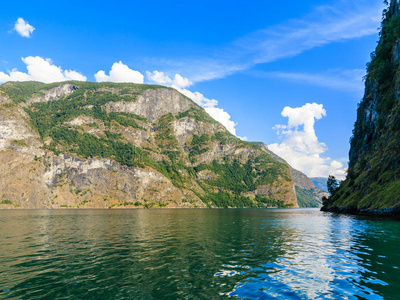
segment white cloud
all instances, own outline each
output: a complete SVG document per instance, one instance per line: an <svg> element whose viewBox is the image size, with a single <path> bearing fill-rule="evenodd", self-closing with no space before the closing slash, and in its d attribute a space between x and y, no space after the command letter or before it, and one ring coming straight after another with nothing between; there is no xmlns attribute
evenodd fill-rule
<svg viewBox="0 0 400 300"><path fill-rule="evenodd" d="M158 84L164 85L169 84L172 82L171 78L164 74L164 72L160 72L156 70L152 72L146 71L147 78L152 81Z"/></svg>
<svg viewBox="0 0 400 300"><path fill-rule="evenodd" d="M146 74L149 80L150 80L157 83L158 84L171 86L175 88L180 89L188 87L192 85L193 83L187 78L182 77L180 74L175 74L174 79L172 79L163 72L161 72L156 70L152 72L147 71Z"/></svg>
<svg viewBox="0 0 400 300"><path fill-rule="evenodd" d="M61 67L58 67L53 64L50 59L44 59L38 56L35 57L29 56L21 59L26 65L27 73L21 72L14 69L8 72L8 74L0 71L0 83L8 81L38 81L46 83L57 82L69 80L73 80L86 81L86 77L78 72L70 70L62 70Z"/></svg>
<svg viewBox="0 0 400 300"><path fill-rule="evenodd" d="M178 74L175 74L175 76L173 82L173 87L177 88L179 89L188 87L192 85L193 83L187 78L185 78Z"/></svg>
<svg viewBox="0 0 400 300"><path fill-rule="evenodd" d="M18 18L15 24L14 29L19 35L23 37L30 38L31 36L31 35L35 29L33 26L32 26L22 18Z"/></svg>
<svg viewBox="0 0 400 300"><path fill-rule="evenodd" d="M112 66L108 76L103 70L98 71L95 75L94 75L97 82L103 82L107 81L114 82L122 82L143 83L144 81L144 76L138 71L130 69L128 66L119 61L120 62L115 62Z"/></svg>
<svg viewBox="0 0 400 300"><path fill-rule="evenodd" d="M288 125L276 125L274 128L283 140L280 144L276 143L268 145L269 149L286 160L292 167L301 171L311 177L326 177L331 174L341 179L346 175L342 163L329 157L325 158L321 156L327 149L326 145L318 140L314 129L315 121L320 119L326 115L326 111L322 104L312 103L308 103L303 106L297 108L285 107L282 112L282 116L288 117Z"/></svg>

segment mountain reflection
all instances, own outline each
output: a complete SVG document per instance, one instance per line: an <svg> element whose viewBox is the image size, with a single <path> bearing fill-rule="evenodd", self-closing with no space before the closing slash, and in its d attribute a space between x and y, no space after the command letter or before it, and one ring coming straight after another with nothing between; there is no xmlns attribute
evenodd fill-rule
<svg viewBox="0 0 400 300"><path fill-rule="evenodd" d="M241 299L291 298L296 299L347 299L365 298L370 299L389 298L395 291L394 286L398 285L400 257L397 251L400 247L398 236L400 223L389 221L373 221L322 213L316 210L211 210L161 209L157 210L112 210L0 211L0 259L0 298L25 298L74 299L78 298L149 299L208 299L233 297Z"/></svg>

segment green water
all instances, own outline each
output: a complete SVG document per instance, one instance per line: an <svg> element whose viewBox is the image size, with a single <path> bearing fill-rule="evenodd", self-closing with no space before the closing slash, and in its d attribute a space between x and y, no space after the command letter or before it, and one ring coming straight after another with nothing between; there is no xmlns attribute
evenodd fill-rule
<svg viewBox="0 0 400 300"><path fill-rule="evenodd" d="M283 210L209 210L163 209L151 210L0 210L0 299L222 299L227 298L256 299L400 299L400 222L393 220L374 220L323 213L315 209Z"/></svg>

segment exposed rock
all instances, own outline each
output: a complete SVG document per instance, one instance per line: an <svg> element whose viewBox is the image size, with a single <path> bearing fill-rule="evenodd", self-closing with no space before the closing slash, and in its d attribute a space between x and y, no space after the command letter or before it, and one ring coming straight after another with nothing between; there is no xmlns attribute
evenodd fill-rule
<svg viewBox="0 0 400 300"><path fill-rule="evenodd" d="M153 122L162 116L168 113L176 114L177 113L189 110L193 105L185 96L169 88L160 88L155 90L151 89L147 90L137 98L135 102L127 102L123 101L106 103L105 108L107 112L119 112L132 113L144 117L151 122Z"/></svg>
<svg viewBox="0 0 400 300"><path fill-rule="evenodd" d="M64 96L70 95L71 94L79 88L75 86L67 83L66 83L49 90L44 90L40 91L45 95L42 96L29 99L26 103L28 105L38 102L44 102L51 101L59 99Z"/></svg>
<svg viewBox="0 0 400 300"><path fill-rule="evenodd" d="M31 82L23 83L8 83L0 88L0 198L13 202L0 208L20 207L27 208L96 207L100 208L151 207L267 207L297 207L295 186L288 166L277 161L260 149L233 136L220 124L214 120L201 108L188 98L173 89L156 86L126 84L75 82L61 83L57 86ZM21 95L11 97L7 92L11 87L21 91ZM60 106L65 108L60 114Z"/></svg>

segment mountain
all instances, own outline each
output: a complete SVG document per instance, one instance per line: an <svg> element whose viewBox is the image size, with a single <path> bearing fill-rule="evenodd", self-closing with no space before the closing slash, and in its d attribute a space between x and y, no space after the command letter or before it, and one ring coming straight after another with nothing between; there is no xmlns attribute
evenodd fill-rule
<svg viewBox="0 0 400 300"><path fill-rule="evenodd" d="M358 108L356 121L354 126L349 155L349 166L347 178L333 194L329 200L325 202L324 210L355 213L367 213L400 214L400 93L400 5L398 1L391 1L390 6L384 11L380 39L367 69L367 74L365 80L365 94Z"/></svg>
<svg viewBox="0 0 400 300"><path fill-rule="evenodd" d="M225 127L210 117L201 107L174 89L161 86L122 83L70 82L46 84L35 82L8 82L0 86L0 208L59 208L63 207L84 208L175 207L298 207L294 182L288 165L278 161L257 146L240 140L228 132Z"/></svg>
<svg viewBox="0 0 400 300"><path fill-rule="evenodd" d="M252 142L252 144L257 146L267 153L272 157L278 161L287 165L290 169L291 174L295 184L296 196L299 207L320 207L322 204L322 197L326 197L330 195L329 194L315 186L311 179L306 175L300 171L293 168L283 159L268 149L267 145L261 142Z"/></svg>
<svg viewBox="0 0 400 300"><path fill-rule="evenodd" d="M313 182L316 187L323 191L327 193L327 178L321 177L310 177L311 181Z"/></svg>

